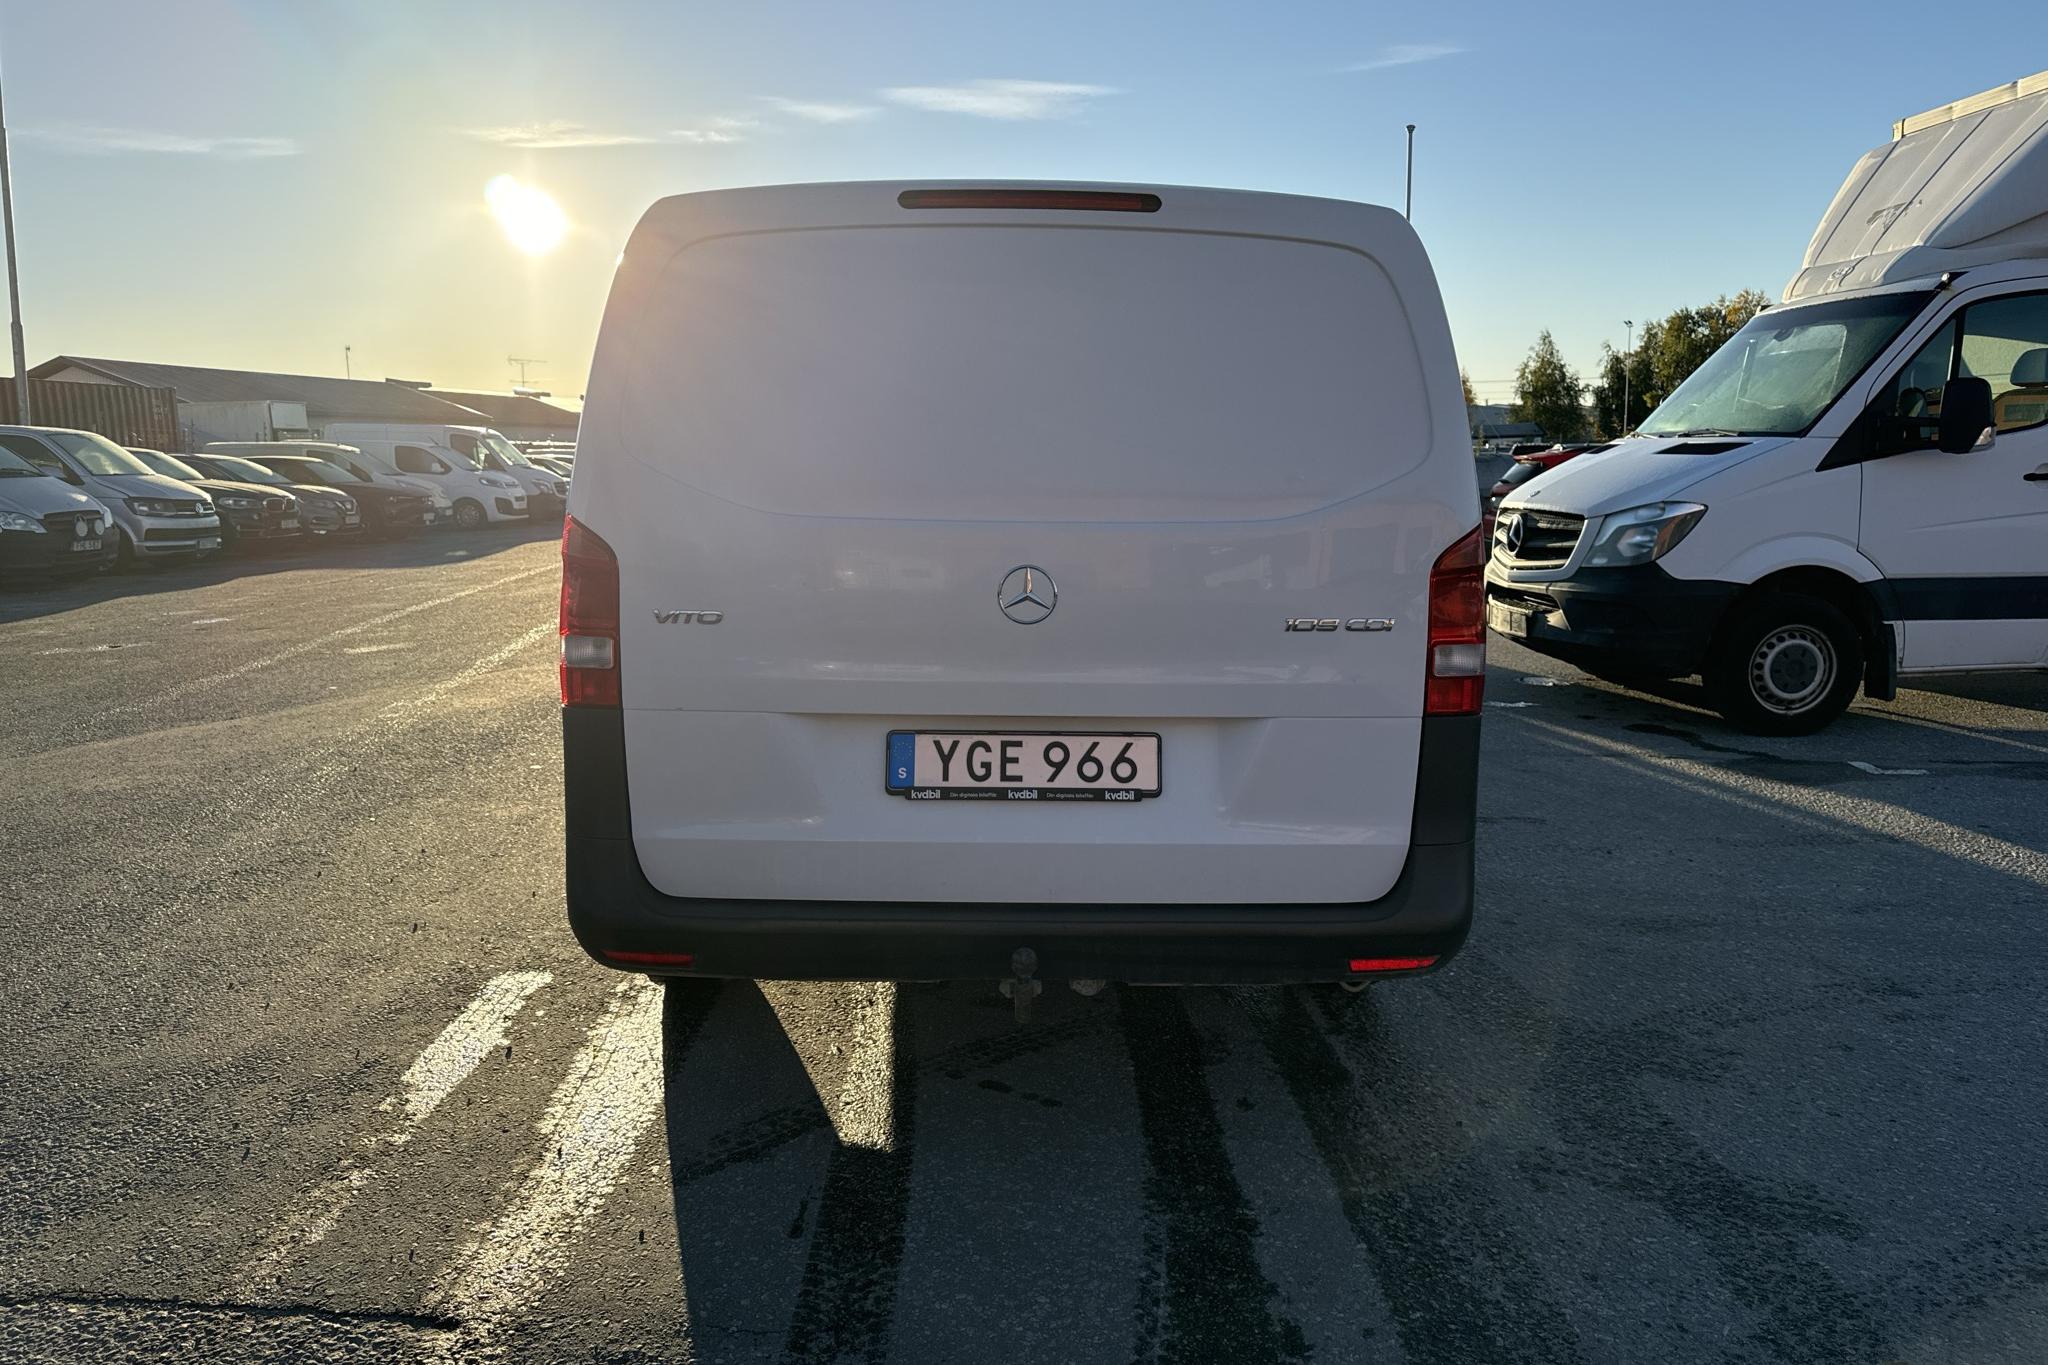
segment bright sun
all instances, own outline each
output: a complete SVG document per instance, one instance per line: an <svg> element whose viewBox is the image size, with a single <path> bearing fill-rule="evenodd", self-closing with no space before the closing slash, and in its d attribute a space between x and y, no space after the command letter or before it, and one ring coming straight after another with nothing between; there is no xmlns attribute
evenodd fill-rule
<svg viewBox="0 0 2048 1365"><path fill-rule="evenodd" d="M533 256L545 255L559 244L567 232L568 222L560 206L546 191L523 182L508 174L500 174L488 182L484 194L486 203L508 241L521 252Z"/></svg>

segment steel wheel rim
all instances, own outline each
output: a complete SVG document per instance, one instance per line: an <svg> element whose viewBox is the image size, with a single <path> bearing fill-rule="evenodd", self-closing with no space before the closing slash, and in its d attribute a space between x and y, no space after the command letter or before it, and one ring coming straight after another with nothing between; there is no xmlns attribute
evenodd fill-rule
<svg viewBox="0 0 2048 1365"><path fill-rule="evenodd" d="M1810 626L1794 624L1778 628L1764 637L1752 652L1748 672L1750 690L1758 703L1776 715L1798 715L1819 705L1831 692L1838 669L1835 647L1826 634Z"/></svg>

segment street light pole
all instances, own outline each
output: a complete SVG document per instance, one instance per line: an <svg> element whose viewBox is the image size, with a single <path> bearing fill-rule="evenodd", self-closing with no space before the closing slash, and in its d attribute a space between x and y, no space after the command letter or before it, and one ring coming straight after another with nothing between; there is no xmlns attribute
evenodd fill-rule
<svg viewBox="0 0 2048 1365"><path fill-rule="evenodd" d="M352 379L352 360L351 358L352 346L344 345L344 352L345 377Z"/></svg>
<svg viewBox="0 0 2048 1365"><path fill-rule="evenodd" d="M11 185L11 170L8 156L4 106L0 106L0 219L4 219L5 252L11 315L11 333L17 413L16 420L25 425L32 422L31 405L26 371L24 334L22 326Z"/></svg>
<svg viewBox="0 0 2048 1365"><path fill-rule="evenodd" d="M1632 353L1632 320L1624 320L1626 331L1625 350L1623 356L1623 398L1617 435L1625 435L1628 429L1629 403L1629 364Z"/></svg>
<svg viewBox="0 0 2048 1365"><path fill-rule="evenodd" d="M1404 205L1404 218L1412 222L1412 200L1414 157L1414 137L1416 125L1412 123L1406 125L1407 143L1406 195Z"/></svg>

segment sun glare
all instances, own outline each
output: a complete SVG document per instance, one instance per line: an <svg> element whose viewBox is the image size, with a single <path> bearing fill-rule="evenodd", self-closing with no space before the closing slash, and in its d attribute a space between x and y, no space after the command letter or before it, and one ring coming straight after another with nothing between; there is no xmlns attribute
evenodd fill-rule
<svg viewBox="0 0 2048 1365"><path fill-rule="evenodd" d="M567 218L553 197L539 187L527 184L508 174L501 174L489 181L484 192L486 203L506 238L517 250L532 256L541 256L553 250L565 236L568 226Z"/></svg>

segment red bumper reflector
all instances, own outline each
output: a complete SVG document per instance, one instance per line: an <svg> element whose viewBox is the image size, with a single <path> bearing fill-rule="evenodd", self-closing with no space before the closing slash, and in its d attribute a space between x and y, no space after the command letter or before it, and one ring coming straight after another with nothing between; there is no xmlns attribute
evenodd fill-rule
<svg viewBox="0 0 2048 1365"><path fill-rule="evenodd" d="M1362 974L1419 970L1432 966L1439 960L1437 955L1410 957L1366 958L1349 959L1348 971L1353 974Z"/></svg>
<svg viewBox="0 0 2048 1365"><path fill-rule="evenodd" d="M611 961L641 965L656 965L686 967L693 965L694 957L693 953L650 952L642 951L606 950L605 957Z"/></svg>

